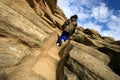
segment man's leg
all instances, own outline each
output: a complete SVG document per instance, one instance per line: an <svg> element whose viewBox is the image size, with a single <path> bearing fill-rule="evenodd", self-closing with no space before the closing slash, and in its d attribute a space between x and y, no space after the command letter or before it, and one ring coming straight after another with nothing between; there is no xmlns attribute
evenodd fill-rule
<svg viewBox="0 0 120 80"><path fill-rule="evenodd" d="M57 41L57 45L60 45L62 41L62 39L63 41L65 37L63 36L65 36L65 32L63 31L61 35L58 39Z"/></svg>
<svg viewBox="0 0 120 80"><path fill-rule="evenodd" d="M64 37L64 41L68 40L70 38L70 34L67 32L66 32Z"/></svg>

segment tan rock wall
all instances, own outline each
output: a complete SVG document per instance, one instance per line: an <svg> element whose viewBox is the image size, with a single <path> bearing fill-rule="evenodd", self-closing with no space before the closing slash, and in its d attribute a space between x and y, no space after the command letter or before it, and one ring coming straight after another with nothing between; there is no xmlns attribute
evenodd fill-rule
<svg viewBox="0 0 120 80"><path fill-rule="evenodd" d="M52 57L59 57L58 55L59 49L57 49L58 51L55 55L50 53L56 49L57 48L53 48L48 51L47 46L53 44L56 45L57 36L60 31L58 28L63 24L66 19L66 18L62 11L56 4L57 3L56 0L52 1L53 2L46 0L0 0L0 80L13 80L17 79L22 80L37 80L44 79L42 76L46 77L44 76L46 75L39 76L41 75L34 72L37 71L37 70L33 71L31 66L29 65L32 65L36 63L35 61L37 57L38 54L42 55L43 53L40 54L41 50L40 52L40 46L44 44L44 41L48 38L49 38L54 41L50 42L47 42L51 44L46 44L46 50L47 54L50 54L48 59L45 59L49 61L51 68L55 70L57 66L58 61ZM55 37L51 39L50 37L53 32L55 36ZM27 55L28 56L30 55L29 59L26 59ZM54 76L49 79L53 78L54 80L55 78L55 76ZM52 68L52 64L56 66L54 66ZM46 72L44 72L44 73L50 75ZM54 74L57 72L53 71ZM33 55L32 57L30 56ZM38 65L41 66L43 65ZM34 76L29 76L32 75Z"/></svg>

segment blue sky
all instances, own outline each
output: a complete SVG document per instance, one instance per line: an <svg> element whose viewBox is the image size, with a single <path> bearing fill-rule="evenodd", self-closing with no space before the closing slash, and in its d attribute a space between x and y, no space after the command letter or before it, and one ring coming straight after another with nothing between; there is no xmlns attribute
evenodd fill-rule
<svg viewBox="0 0 120 80"><path fill-rule="evenodd" d="M84 28L89 28L97 30L102 36L107 36L112 37L117 40L120 40L120 0L58 0L58 5L64 12L68 19L71 15L77 14L79 18L78 21L78 25L82 26Z"/></svg>

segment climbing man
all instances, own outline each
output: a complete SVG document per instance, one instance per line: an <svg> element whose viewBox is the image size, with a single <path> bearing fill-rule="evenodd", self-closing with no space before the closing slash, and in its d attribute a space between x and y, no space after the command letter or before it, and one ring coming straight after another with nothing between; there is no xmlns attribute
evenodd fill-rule
<svg viewBox="0 0 120 80"><path fill-rule="evenodd" d="M75 32L75 30L77 27L77 22L78 16L76 15L74 15L69 18L71 19L69 19L65 22L64 23L62 27L63 32L62 33L60 37L58 38L57 43L58 46L61 46L61 43L69 39L71 35Z"/></svg>

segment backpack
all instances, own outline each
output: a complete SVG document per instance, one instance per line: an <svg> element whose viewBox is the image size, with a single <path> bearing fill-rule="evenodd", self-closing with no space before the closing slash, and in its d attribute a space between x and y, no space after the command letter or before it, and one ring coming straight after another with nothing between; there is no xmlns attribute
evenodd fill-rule
<svg viewBox="0 0 120 80"><path fill-rule="evenodd" d="M65 22L64 23L62 26L62 30L64 30L64 29L68 24L69 26L69 20L68 20Z"/></svg>

